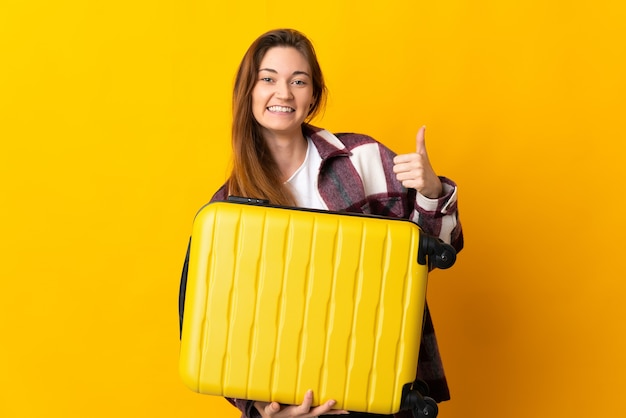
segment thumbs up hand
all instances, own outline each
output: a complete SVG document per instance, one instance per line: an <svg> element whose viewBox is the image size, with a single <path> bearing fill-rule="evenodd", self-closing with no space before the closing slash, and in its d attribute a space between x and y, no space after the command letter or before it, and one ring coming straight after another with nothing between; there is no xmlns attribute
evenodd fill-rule
<svg viewBox="0 0 626 418"><path fill-rule="evenodd" d="M398 181L402 182L403 186L407 188L413 188L426 197L435 199L441 196L442 190L442 185L440 180L434 171L430 163L426 149L425 142L425 126L422 126L417 133L416 148L415 153L397 155L393 160L394 164L393 170Z"/></svg>

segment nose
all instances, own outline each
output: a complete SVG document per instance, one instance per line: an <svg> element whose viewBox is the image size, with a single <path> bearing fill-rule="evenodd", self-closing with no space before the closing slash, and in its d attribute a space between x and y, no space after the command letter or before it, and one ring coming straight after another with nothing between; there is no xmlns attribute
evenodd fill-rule
<svg viewBox="0 0 626 418"><path fill-rule="evenodd" d="M281 82L276 84L276 93L277 98L284 99L291 99L293 96L291 91L290 84L287 82Z"/></svg>

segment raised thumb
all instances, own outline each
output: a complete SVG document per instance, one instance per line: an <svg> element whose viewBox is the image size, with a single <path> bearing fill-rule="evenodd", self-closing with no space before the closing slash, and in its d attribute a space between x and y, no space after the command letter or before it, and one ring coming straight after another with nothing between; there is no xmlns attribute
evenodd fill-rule
<svg viewBox="0 0 626 418"><path fill-rule="evenodd" d="M416 138L416 151L417 153L426 154L425 135L426 126L422 126L418 131Z"/></svg>

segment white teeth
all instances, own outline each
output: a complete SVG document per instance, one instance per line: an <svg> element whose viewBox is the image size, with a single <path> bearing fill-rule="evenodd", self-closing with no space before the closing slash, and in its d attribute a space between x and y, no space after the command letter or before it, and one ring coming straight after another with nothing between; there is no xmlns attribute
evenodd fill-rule
<svg viewBox="0 0 626 418"><path fill-rule="evenodd" d="M271 106L267 108L269 109L268 110L272 112L279 112L290 113L294 111L295 110L289 107L279 106Z"/></svg>

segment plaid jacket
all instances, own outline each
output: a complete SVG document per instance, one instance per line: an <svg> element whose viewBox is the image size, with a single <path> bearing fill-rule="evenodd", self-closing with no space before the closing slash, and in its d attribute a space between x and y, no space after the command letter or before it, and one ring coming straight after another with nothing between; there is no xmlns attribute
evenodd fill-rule
<svg viewBox="0 0 626 418"><path fill-rule="evenodd" d="M351 133L335 134L306 124L303 128L305 136L310 137L320 154L322 159L318 181L318 189L321 197L331 211L342 211L389 216L409 219L417 224L426 232L452 244L459 252L463 246L463 237L457 210L457 189L455 183L441 176L443 187L443 196L437 199L428 199L413 189L406 189L395 177L393 170L393 159L396 154L386 147L369 136ZM448 387L428 306L426 306L418 364L417 376L426 382L431 390L429 396L439 402L450 399ZM235 399L227 399L242 412L242 418L251 418L259 416L251 400ZM226 200L228 196L225 184L215 194L211 200ZM403 411L395 415L398 418L411 417L410 411Z"/></svg>

